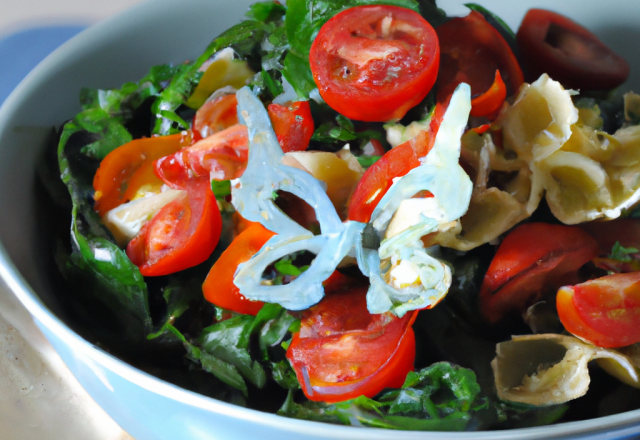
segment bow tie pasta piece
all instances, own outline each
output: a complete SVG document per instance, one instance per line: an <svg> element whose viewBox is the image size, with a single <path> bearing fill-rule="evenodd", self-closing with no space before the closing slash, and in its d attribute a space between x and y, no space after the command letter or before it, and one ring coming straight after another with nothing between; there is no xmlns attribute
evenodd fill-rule
<svg viewBox="0 0 640 440"><path fill-rule="evenodd" d="M623 127L613 135L597 131L588 126L572 127L573 134L570 140L559 150L540 162L539 167L543 176L543 184L547 192L546 199L554 215L565 224L575 224L601 218L613 219L619 217L624 210L631 208L640 201L640 126Z"/></svg>
<svg viewBox="0 0 640 440"><path fill-rule="evenodd" d="M500 399L509 401L542 406L558 404L583 396L588 390L590 378L587 366L588 362L595 359L605 359L617 368L622 369L630 380L638 382L638 375L630 359L617 351L599 348L574 337L554 334L538 334L540 335L515 336L509 341L497 344L496 350L497 356L492 362L497 392Z"/></svg>
<svg viewBox="0 0 640 440"><path fill-rule="evenodd" d="M430 243L465 251L470 250L494 239L520 222L529 217L531 213L527 211L527 203L532 196L531 185L531 172L527 163L521 159L505 157L505 151L496 147L489 132L481 135L470 129L462 138L461 156L464 163L469 166L474 183L473 191L467 213L460 220L459 227L443 231L430 239ZM499 174L501 178L492 180L501 186L489 186L489 177Z"/></svg>

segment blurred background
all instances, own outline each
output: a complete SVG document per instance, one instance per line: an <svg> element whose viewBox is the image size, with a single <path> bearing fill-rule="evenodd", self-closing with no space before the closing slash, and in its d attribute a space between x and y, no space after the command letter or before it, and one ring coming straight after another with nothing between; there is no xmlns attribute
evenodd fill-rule
<svg viewBox="0 0 640 440"><path fill-rule="evenodd" d="M8 291L6 285L0 281L0 384L0 440L133 440L97 406L80 386L36 327L26 311ZM0 17L0 105L27 74L52 51L87 27L134 5L143 0L4 0Z"/></svg>
<svg viewBox="0 0 640 440"><path fill-rule="evenodd" d="M0 16L0 73L0 105L27 73L53 50L88 26L115 14L143 0L7 0L2 3L2 12Z"/></svg>

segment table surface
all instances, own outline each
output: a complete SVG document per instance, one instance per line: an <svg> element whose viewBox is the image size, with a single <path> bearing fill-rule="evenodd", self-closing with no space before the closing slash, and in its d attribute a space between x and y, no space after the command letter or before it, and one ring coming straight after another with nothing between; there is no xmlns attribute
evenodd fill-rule
<svg viewBox="0 0 640 440"><path fill-rule="evenodd" d="M59 440L132 440L84 391L40 332L25 309L0 281L0 427L0 440ZM25 74L52 50L85 27L115 14L141 1L137 0L22 0L4 2L0 16L0 56L15 62L0 63L0 103Z"/></svg>

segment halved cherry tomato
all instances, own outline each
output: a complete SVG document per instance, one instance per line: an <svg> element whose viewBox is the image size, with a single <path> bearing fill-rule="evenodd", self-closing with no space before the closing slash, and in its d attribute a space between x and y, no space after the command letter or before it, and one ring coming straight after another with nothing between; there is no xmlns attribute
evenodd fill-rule
<svg viewBox="0 0 640 440"><path fill-rule="evenodd" d="M471 102L472 106L470 114L475 117L488 117L491 119L495 119L494 115L499 111L506 98L507 94L506 87L501 77L499 70L496 70L495 79L493 84L488 90L479 96L475 97Z"/></svg>
<svg viewBox="0 0 640 440"><path fill-rule="evenodd" d="M195 135L194 139L200 140L234 125L238 124L237 107L237 99L235 94L229 94L217 98L211 101L206 102L198 110L194 118L192 129Z"/></svg>
<svg viewBox="0 0 640 440"><path fill-rule="evenodd" d="M367 285L356 286L351 283L345 289L327 287L327 293L321 302L303 313L300 331L294 334L287 353L305 395L313 401L337 402L361 396L373 397L386 387L399 387L404 383L407 373L413 369L415 354L415 338L411 326L418 312L409 312L401 319L390 313L372 315L367 311L366 300Z"/></svg>
<svg viewBox="0 0 640 440"><path fill-rule="evenodd" d="M312 73L321 95L328 105L348 118L364 121L383 122L402 118L408 110L421 102L431 89L437 76L440 52L437 35L429 23L416 12L396 6L368 5L350 8L336 15L323 25L311 47L310 64Z"/></svg>
<svg viewBox="0 0 640 440"><path fill-rule="evenodd" d="M545 71L552 78L562 83L565 87L592 90L603 90L615 88L624 82L629 74L629 65L624 59L615 53L588 30L568 18L554 12L541 9L531 9L526 14L516 36L518 47L525 62L529 80L535 80Z"/></svg>
<svg viewBox="0 0 640 440"><path fill-rule="evenodd" d="M594 239L579 227L538 223L528 223L515 228L502 242L484 278L480 291L480 308L485 318L491 323L499 322L508 312L522 310L540 299L547 291L556 289L574 276L578 269L597 255L598 247Z"/></svg>
<svg viewBox="0 0 640 440"><path fill-rule="evenodd" d="M511 96L517 92L524 81L523 73L516 58L508 44L496 29L488 23L478 11L472 11L465 17L454 18L440 26L436 30L440 43L441 56L440 69L437 80L438 88L438 101L443 101L449 97L460 83L464 82L470 85L472 96L478 96L489 90L494 83L496 71L499 70L507 90L507 96Z"/></svg>
<svg viewBox="0 0 640 440"><path fill-rule="evenodd" d="M425 156L431 149L435 141L435 136L440 125L447 105L437 104L428 132L423 130L417 137L398 146L388 151L377 161L365 171L351 198L349 206L348 219L365 223L369 222L374 209L393 183L394 178L404 176L412 169L420 165L419 159Z"/></svg>
<svg viewBox="0 0 640 440"><path fill-rule="evenodd" d="M155 172L164 182L171 186L186 180L192 176L205 176L218 180L225 180L234 179L241 176L247 164L248 156L248 139L247 128L242 125L235 125L198 141L193 145L178 151L174 154L158 159L155 163Z"/></svg>
<svg viewBox="0 0 640 440"><path fill-rule="evenodd" d="M126 252L131 261L138 266L143 276L157 276L175 273L203 262L211 255L219 240L222 225L221 216L207 176L203 177L194 178L182 183L181 187L186 190L186 195L179 197L165 206L148 222L144 225L136 237L128 243Z"/></svg>
<svg viewBox="0 0 640 440"><path fill-rule="evenodd" d="M101 162L93 181L95 203L94 208L101 216L120 205L133 199L139 189L144 185L160 188L163 183L153 173L153 160L169 155L181 149L181 134L176 135L136 139L111 151Z"/></svg>
<svg viewBox="0 0 640 440"><path fill-rule="evenodd" d="M307 149L315 128L310 106L308 101L296 101L286 105L272 104L268 105L268 113L278 140L282 148L283 152L302 151Z"/></svg>
<svg viewBox="0 0 640 440"><path fill-rule="evenodd" d="M596 345L602 347L612 348L625 346L640 342L640 272L610 275L573 286L562 287L557 293L556 304L560 319L567 331Z"/></svg>
<svg viewBox="0 0 640 440"><path fill-rule="evenodd" d="M262 248L265 243L275 234L258 223L253 223L235 238L230 245L221 255L211 269L203 285L203 293L206 300L222 308L239 313L255 316L260 310L264 303L247 299L240 293L238 287L232 282L238 265L247 261Z"/></svg>

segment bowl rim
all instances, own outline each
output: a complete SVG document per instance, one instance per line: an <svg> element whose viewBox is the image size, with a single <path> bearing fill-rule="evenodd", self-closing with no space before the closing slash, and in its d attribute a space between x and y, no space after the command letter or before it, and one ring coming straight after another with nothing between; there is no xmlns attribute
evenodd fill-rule
<svg viewBox="0 0 640 440"><path fill-rule="evenodd" d="M312 429L316 435L328 438L347 437L356 440L382 440L392 438L399 434L395 431L376 428L357 429L353 427L289 418L239 406L212 398L180 387L144 372L85 340L48 309L15 266L4 246L0 241L0 277L7 285L8 294L14 294L38 324L67 341L77 351L86 354L89 358L130 382L146 390L194 407L242 420L282 430L289 433L306 434ZM5 131L10 128L10 115L23 105L31 89L39 83L46 82L50 72L54 72L73 54L91 46L92 42L108 38L109 30L117 23L133 23L132 17L142 17L148 7L184 8L186 3L199 0L184 0L178 4L170 0L146 0L114 16L96 24L79 33L50 54L27 75L6 99L0 108L0 139ZM575 421L543 426L499 431L451 432L433 431L403 431L402 437L407 439L448 438L475 440L502 439L533 439L554 436L592 435L607 432L625 436L640 432L640 409L613 415L580 421Z"/></svg>

